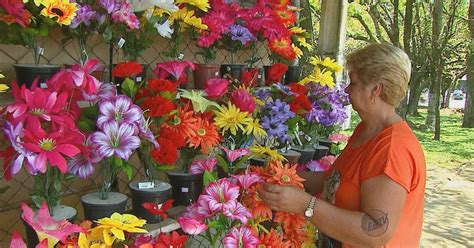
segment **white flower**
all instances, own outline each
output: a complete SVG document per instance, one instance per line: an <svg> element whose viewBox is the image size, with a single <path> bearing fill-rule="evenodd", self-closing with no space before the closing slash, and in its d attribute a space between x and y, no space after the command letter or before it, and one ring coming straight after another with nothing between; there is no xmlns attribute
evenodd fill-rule
<svg viewBox="0 0 474 248"><path fill-rule="evenodd" d="M173 29L170 28L170 25L168 20L163 23L164 24L155 23L154 27L155 27L161 36L167 38L171 38L171 34L173 34Z"/></svg>
<svg viewBox="0 0 474 248"><path fill-rule="evenodd" d="M179 8L174 4L174 0L127 0L133 7L133 11L136 12L144 11L145 10L156 6L157 7L170 12L174 12L178 10Z"/></svg>

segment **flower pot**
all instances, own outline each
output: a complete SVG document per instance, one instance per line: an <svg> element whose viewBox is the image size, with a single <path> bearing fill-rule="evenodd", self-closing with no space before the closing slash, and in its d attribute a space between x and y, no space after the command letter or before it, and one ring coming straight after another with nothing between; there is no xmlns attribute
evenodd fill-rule
<svg viewBox="0 0 474 248"><path fill-rule="evenodd" d="M52 213L52 217L57 221L61 220L65 220L65 219L72 223L73 223L77 214L77 212L74 208L67 206L63 205L59 205L55 207L54 206ZM34 229L26 222L22 219L23 223L25 227L27 243L27 247L30 248L34 248L39 242L38 236L37 235Z"/></svg>
<svg viewBox="0 0 474 248"><path fill-rule="evenodd" d="M116 212L119 213L124 213L127 202L128 197L122 193L114 192L108 192L108 198L104 200L100 199L100 192L93 192L82 196L81 201L84 211L84 219L91 220L97 220L111 215Z"/></svg>
<svg viewBox="0 0 474 248"><path fill-rule="evenodd" d="M289 150L285 152L281 152L281 150L279 153L286 158L288 163L291 165L298 163L300 156L301 158L301 153L298 152L293 150Z"/></svg>
<svg viewBox="0 0 474 248"><path fill-rule="evenodd" d="M284 79L285 77L285 84L287 85L292 83L296 83L300 81L300 78L301 70L299 66L291 65L289 67L288 65L288 70L285 74Z"/></svg>
<svg viewBox="0 0 474 248"><path fill-rule="evenodd" d="M320 140L319 143L319 145L325 146L329 148L328 154L331 155L336 155L331 152L331 148L334 143L334 142L326 140Z"/></svg>
<svg viewBox="0 0 474 248"><path fill-rule="evenodd" d="M203 174L195 174L180 172L166 172L170 180L170 184L172 185L172 195L174 202L174 206L181 205L186 206L193 202L197 200L203 189Z"/></svg>
<svg viewBox="0 0 474 248"><path fill-rule="evenodd" d="M313 160L318 160L327 155L328 151L329 151L329 147L321 145L319 145L314 147L315 151L313 158Z"/></svg>
<svg viewBox="0 0 474 248"><path fill-rule="evenodd" d="M305 164L312 160L315 152L315 149L310 147L306 147L294 146L296 147L292 147L292 150L299 152L301 155L298 161L299 164Z"/></svg>
<svg viewBox="0 0 474 248"><path fill-rule="evenodd" d="M159 204L163 203L170 198L171 194L171 185L165 182L154 180L154 187L145 189L139 188L139 183L144 181L134 181L129 183L128 185L131 191L133 212L137 217L147 220L147 223L158 223L160 220L159 216L156 216L150 213L146 209L142 207L142 203L151 202Z"/></svg>
<svg viewBox="0 0 474 248"><path fill-rule="evenodd" d="M240 80L242 74L245 67L245 65L243 64L222 64L220 67L220 74L223 78L226 74L230 75L232 80Z"/></svg>
<svg viewBox="0 0 474 248"><path fill-rule="evenodd" d="M266 159L262 158L251 158L249 159L250 165L260 167L265 167L265 165L266 165L268 161Z"/></svg>
<svg viewBox="0 0 474 248"><path fill-rule="evenodd" d="M196 68L193 72L194 84L194 88L197 89L204 89L205 83L210 79L214 78L219 77L219 73L220 65L216 64L195 64Z"/></svg>
<svg viewBox="0 0 474 248"><path fill-rule="evenodd" d="M140 64L142 67L143 71L137 75L136 75L134 80L138 83L139 82L144 81L146 78L147 72L149 65L150 64ZM125 79L125 78L114 77L113 79L113 83L116 85L117 93L121 94L121 85ZM113 64L114 68L117 64Z"/></svg>
<svg viewBox="0 0 474 248"><path fill-rule="evenodd" d="M30 88L34 80L39 76L38 86L42 88L46 88L46 81L49 79L55 74L61 70L61 66L57 65L48 65L42 64L38 65L30 64L15 64L14 67L16 74L16 78L18 86L25 85Z"/></svg>

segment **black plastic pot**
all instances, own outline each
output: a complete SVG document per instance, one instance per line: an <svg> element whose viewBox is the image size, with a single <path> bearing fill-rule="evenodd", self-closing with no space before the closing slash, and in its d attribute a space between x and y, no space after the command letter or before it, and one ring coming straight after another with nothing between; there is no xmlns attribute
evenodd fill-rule
<svg viewBox="0 0 474 248"><path fill-rule="evenodd" d="M251 158L249 159L250 165L255 166L261 167L265 167L265 166L267 162L264 158Z"/></svg>
<svg viewBox="0 0 474 248"><path fill-rule="evenodd" d="M38 87L46 88L46 81L52 77L55 73L60 72L61 66L57 65L49 65L41 64L37 65L31 64L15 64L14 67L16 74L16 78L18 86L25 85L30 88L34 80L39 77L38 83Z"/></svg>
<svg viewBox="0 0 474 248"><path fill-rule="evenodd" d="M331 155L336 155L332 153L331 152L331 148L333 143L334 145L334 142L326 140L320 140L319 143L319 145L325 146L329 148L328 154Z"/></svg>
<svg viewBox="0 0 474 248"><path fill-rule="evenodd" d="M171 185L165 182L154 180L154 188L146 189L140 189L138 185L140 181L134 181L129 183L128 185L131 191L133 212L137 217L147 220L147 223L156 223L160 222L159 216L154 215L150 213L144 208L143 209L142 204L148 202L152 202L158 204L163 203L171 197Z"/></svg>
<svg viewBox="0 0 474 248"><path fill-rule="evenodd" d="M57 221L66 219L70 222L73 223L77 215L77 211L73 208L68 206L60 205L56 206L53 210L52 217ZM37 234L33 228L26 222L22 219L23 223L25 227L27 242L27 247L30 248L34 248L39 242L39 240Z"/></svg>
<svg viewBox="0 0 474 248"><path fill-rule="evenodd" d="M108 198L104 200L100 199L100 192L93 192L82 196L81 201L84 211L84 219L89 220L97 220L111 215L116 212L121 214L125 212L128 197L122 193L114 192L108 192Z"/></svg>
<svg viewBox="0 0 474 248"><path fill-rule="evenodd" d="M300 78L301 70L299 66L291 65L289 67L288 65L288 70L285 74L285 80L284 80L286 85L293 83L296 83L300 81Z"/></svg>
<svg viewBox="0 0 474 248"><path fill-rule="evenodd" d="M291 165L298 163L300 156L301 158L301 153L298 152L293 150L289 150L285 152L281 152L281 150L279 153L286 158L288 163Z"/></svg>
<svg viewBox="0 0 474 248"><path fill-rule="evenodd" d="M299 164L305 164L312 160L315 152L315 149L310 147L304 147L294 146L296 147L292 147L292 150L299 152L301 155L298 161Z"/></svg>
<svg viewBox="0 0 474 248"><path fill-rule="evenodd" d="M174 201L174 206L180 205L187 206L192 202L196 202L203 189L203 174L195 174L180 172L166 172L170 180L170 184L172 185L172 197Z"/></svg>
<svg viewBox="0 0 474 248"><path fill-rule="evenodd" d="M314 156L313 155L313 160L318 160L327 155L329 150L329 147L321 145L314 147L315 151Z"/></svg>
<svg viewBox="0 0 474 248"><path fill-rule="evenodd" d="M244 70L245 66L244 64L222 64L220 67L220 75L224 78L226 74L230 75L232 79L240 80L242 74Z"/></svg>

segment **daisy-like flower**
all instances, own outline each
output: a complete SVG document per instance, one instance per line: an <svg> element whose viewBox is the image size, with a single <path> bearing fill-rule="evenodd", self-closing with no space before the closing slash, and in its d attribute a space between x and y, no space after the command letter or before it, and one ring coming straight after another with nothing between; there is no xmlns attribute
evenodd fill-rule
<svg viewBox="0 0 474 248"><path fill-rule="evenodd" d="M238 130L245 132L245 126L249 125L252 121L252 118L248 116L248 113L240 111L235 105L229 103L227 107L222 105L219 110L215 112L216 116L214 118L216 126L220 129L224 134L228 129L232 135L237 135Z"/></svg>
<svg viewBox="0 0 474 248"><path fill-rule="evenodd" d="M287 27L295 24L296 18L296 16L294 12L286 8L280 8L282 9L277 9L274 11L275 15L281 23Z"/></svg>
<svg viewBox="0 0 474 248"><path fill-rule="evenodd" d="M233 227L229 232L224 238L223 242L225 247L230 248L238 248L243 247L248 248L252 248L257 246L259 242L259 238L255 237L250 228L246 226L241 226L239 227Z"/></svg>
<svg viewBox="0 0 474 248"><path fill-rule="evenodd" d="M279 185L286 185L295 186L300 188L303 189L304 187L302 183L305 180L297 175L296 166L297 165L291 166L289 164L285 164L284 167L281 162L277 161L271 161L269 165L271 177L267 179L267 182Z"/></svg>
<svg viewBox="0 0 474 248"><path fill-rule="evenodd" d="M197 118L196 128L192 134L187 138L187 142L189 143L189 147L196 148L200 146L202 153L207 154L211 148L215 147L219 142L220 140L216 125L203 118Z"/></svg>
<svg viewBox="0 0 474 248"><path fill-rule="evenodd" d="M331 71L322 70L318 67L316 65L316 67L311 74L307 76L298 83L302 84L306 84L310 82L318 83L322 86L326 86L332 89L335 87L335 84L333 76Z"/></svg>
<svg viewBox="0 0 474 248"><path fill-rule="evenodd" d="M279 39L270 40L269 43L269 47L271 51L279 55L283 58L287 60L292 61L296 58L296 54L291 46L292 42L291 41L288 37L283 37Z"/></svg>
<svg viewBox="0 0 474 248"><path fill-rule="evenodd" d="M268 233L260 233L259 239L260 241L259 247L285 247L282 237L275 229L271 229Z"/></svg>
<svg viewBox="0 0 474 248"><path fill-rule="evenodd" d="M251 152L255 154L257 158L258 157L263 157L267 156L271 159L269 160L280 161L286 161L286 158L280 154L279 154L277 150L272 150L271 148L264 146L259 145L255 145L250 147Z"/></svg>
<svg viewBox="0 0 474 248"><path fill-rule="evenodd" d="M338 72L342 71L343 67L338 64L336 60L329 57L324 57L326 58L322 59L321 58L317 56L315 57L311 57L310 59L310 63L316 66L321 66L333 72Z"/></svg>
<svg viewBox="0 0 474 248"><path fill-rule="evenodd" d="M176 4L179 4L177 5L184 3L195 6L196 7L200 9L205 12L207 12L210 7L208 0L176 0Z"/></svg>
<svg viewBox="0 0 474 248"><path fill-rule="evenodd" d="M239 186L233 185L228 179L224 178L217 181L210 183L204 190L204 194L200 198L208 203L211 211L220 211L227 205L232 204L231 201L236 201L239 195L239 190L240 190Z"/></svg>
<svg viewBox="0 0 474 248"><path fill-rule="evenodd" d="M105 123L112 122L116 122L119 124L125 123L135 125L141 124L142 118L142 113L141 109L137 106L133 104L130 98L124 95L121 95L116 98L112 100L104 101L99 104L99 108L100 114L97 120L97 127L103 127Z"/></svg>
<svg viewBox="0 0 474 248"><path fill-rule="evenodd" d="M195 28L204 30L208 28L207 25L203 24L201 18L196 17L193 10L189 10L186 8L182 8L175 12L170 14L170 23L174 23L175 20L182 20L185 24Z"/></svg>
<svg viewBox="0 0 474 248"><path fill-rule="evenodd" d="M182 134L184 138L187 138L193 135L195 130L198 128L196 124L198 119L193 116L193 111L188 111L184 109L178 109L178 112L171 120L172 125L167 122L162 123L163 127L171 129L176 132Z"/></svg>
<svg viewBox="0 0 474 248"><path fill-rule="evenodd" d="M55 19L58 24L63 25L67 25L71 24L72 20L76 15L77 7L77 3L66 0L43 0L42 3L45 7L41 12L41 15L54 19Z"/></svg>
<svg viewBox="0 0 474 248"><path fill-rule="evenodd" d="M248 135L252 134L254 137L265 138L267 135L267 133L262 127L259 119L253 119L253 121L249 123L245 126L245 131L243 132L247 135Z"/></svg>
<svg viewBox="0 0 474 248"><path fill-rule="evenodd" d="M297 214L285 212L276 212L275 215L274 221L282 223L286 235L291 236L297 236L301 233L301 229L306 225L306 221L304 216ZM301 243L301 239L297 242Z"/></svg>
<svg viewBox="0 0 474 248"><path fill-rule="evenodd" d="M256 220L257 219L263 220L272 219L273 214L271 208L264 202L263 202L259 196L257 191L262 188L263 184L256 184L248 189L242 198L242 202L247 208L248 206L249 210Z"/></svg>
<svg viewBox="0 0 474 248"><path fill-rule="evenodd" d="M110 217L104 218L97 221L97 226L91 230L91 237L94 238L103 237L103 239L108 246L112 245L116 239L121 240L125 240L125 232L130 233L147 233L147 231L141 228L146 222L146 220L138 219L135 215L113 213Z"/></svg>
<svg viewBox="0 0 474 248"><path fill-rule="evenodd" d="M140 139L136 136L133 135L134 131L134 127L132 125L125 123L119 125L117 122L108 122L103 125L102 131L94 132L91 137L91 141L93 145L97 150L98 155L103 158L107 158L115 155L125 160L128 160L134 150L140 146Z"/></svg>

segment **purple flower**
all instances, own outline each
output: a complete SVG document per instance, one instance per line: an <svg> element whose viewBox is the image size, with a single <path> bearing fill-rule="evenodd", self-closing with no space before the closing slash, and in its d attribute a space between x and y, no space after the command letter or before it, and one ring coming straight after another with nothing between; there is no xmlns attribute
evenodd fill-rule
<svg viewBox="0 0 474 248"><path fill-rule="evenodd" d="M123 95L121 95L112 100L103 101L99 104L99 108L100 114L97 120L97 126L102 127L105 123L110 122L118 122L118 124L124 123L131 124L135 126L141 124L142 118L142 112L140 108L132 103L131 99Z"/></svg>
<svg viewBox="0 0 474 248"><path fill-rule="evenodd" d="M138 124L140 138L141 137L151 142L154 146L154 147L158 149L160 146L155 137L152 131L150 130L149 126L150 124L148 120L147 121L143 115L141 121L139 126Z"/></svg>
<svg viewBox="0 0 474 248"><path fill-rule="evenodd" d="M76 13L76 15L73 19L70 25L70 27L74 29L78 27L83 22L85 26L90 26L91 22L92 21L99 20L99 14L95 11L93 10L91 6L87 5L81 6L78 3L78 9Z"/></svg>
<svg viewBox="0 0 474 248"><path fill-rule="evenodd" d="M232 25L230 28L231 39L235 41L236 40L240 41L242 45L245 45L247 42L256 40L255 36L250 32L247 28L240 25Z"/></svg>
<svg viewBox="0 0 474 248"><path fill-rule="evenodd" d="M265 115L262 119L262 124L261 122L262 127L267 133L267 138L285 136L286 132L288 131L288 127L283 123L276 119L266 116Z"/></svg>
<svg viewBox="0 0 474 248"><path fill-rule="evenodd" d="M233 227L225 237L223 241L226 248L238 248L242 247L247 248L252 248L256 247L259 243L259 239L253 235L251 230L249 227L245 226L242 226L238 227Z"/></svg>
<svg viewBox="0 0 474 248"><path fill-rule="evenodd" d="M255 97L265 102L271 97L271 93L269 89L261 89L257 90L254 94Z"/></svg>
<svg viewBox="0 0 474 248"><path fill-rule="evenodd" d="M11 171L12 175L17 174L21 168L24 162L26 162L26 166L28 170L31 175L35 175L39 170L35 165L37 164L35 162L37 155L26 149L22 144L21 138L23 127L23 123L21 122L14 126L9 121L5 121L3 128L2 128L6 137L7 137L14 150L18 153L17 157L12 161L11 167Z"/></svg>
<svg viewBox="0 0 474 248"><path fill-rule="evenodd" d="M81 155L75 155L68 163L68 173L75 175L81 178L85 179L92 175L95 169L91 161L89 161Z"/></svg>
<svg viewBox="0 0 474 248"><path fill-rule="evenodd" d="M290 88L284 85L279 82L275 84L273 84L274 87L284 94L290 96L296 96L297 94L291 91Z"/></svg>
<svg viewBox="0 0 474 248"><path fill-rule="evenodd" d="M290 106L286 103L281 101L280 99L276 99L274 102L265 104L267 105L265 106L270 109L270 114L282 120L282 122L284 122L288 119L294 116L294 113L290 111Z"/></svg>
<svg viewBox="0 0 474 248"><path fill-rule="evenodd" d="M110 14L115 11L118 10L119 6L119 4L115 3L115 0L100 0L99 2L100 6L107 10L107 13Z"/></svg>
<svg viewBox="0 0 474 248"><path fill-rule="evenodd" d="M134 126L123 122L120 126L117 122L113 121L114 122L107 122L103 125L102 129L103 131L94 132L91 137L91 141L96 149L98 154L101 158L105 158L110 157L115 155L125 160L128 160L134 150L140 146L140 139L136 136L133 135L134 131Z"/></svg>
<svg viewBox="0 0 474 248"><path fill-rule="evenodd" d="M82 95L85 101L93 102L94 103L100 101L106 100L110 100L114 99L117 95L116 92L116 88L114 84L108 83L99 83L99 86L97 94L93 94L89 95L84 91L82 91Z"/></svg>
<svg viewBox="0 0 474 248"><path fill-rule="evenodd" d="M231 219L235 220L236 219L240 220L243 225L247 224L248 218L252 218L253 216L252 215L247 208L246 208L240 203L236 201L232 201L228 203L230 204L226 204L222 210L223 214Z"/></svg>

